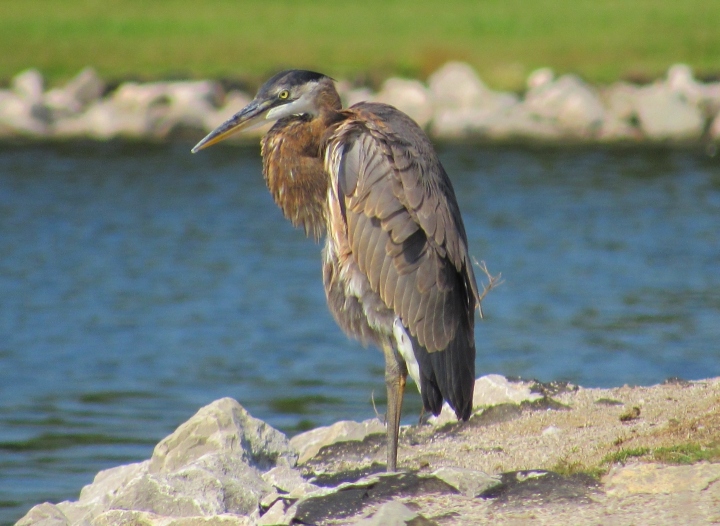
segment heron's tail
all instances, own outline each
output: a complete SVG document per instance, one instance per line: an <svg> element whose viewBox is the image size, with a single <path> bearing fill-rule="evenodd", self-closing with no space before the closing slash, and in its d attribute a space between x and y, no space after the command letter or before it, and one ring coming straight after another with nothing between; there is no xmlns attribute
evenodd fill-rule
<svg viewBox="0 0 720 526"><path fill-rule="evenodd" d="M429 353L415 338L411 337L415 356L419 364L420 372L421 394L424 408L437 416L442 408L443 400L447 401L456 414L458 420L467 420L472 412L474 383L475 379L475 346L472 327L459 327L455 337L444 350Z"/></svg>

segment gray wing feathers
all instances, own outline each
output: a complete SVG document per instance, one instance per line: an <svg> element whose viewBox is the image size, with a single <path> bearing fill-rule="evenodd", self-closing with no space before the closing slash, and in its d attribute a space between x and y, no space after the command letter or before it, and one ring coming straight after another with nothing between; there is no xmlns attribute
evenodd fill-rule
<svg viewBox="0 0 720 526"><path fill-rule="evenodd" d="M477 291L465 244L465 234L447 176L433 153L431 167L417 163L423 152L416 150L414 143L393 136L391 141L384 141L383 130L366 128L362 123L354 122L341 132L342 152L334 175L340 196L344 197L348 241L359 268L369 279L372 289L380 294L383 301L399 315L411 333L428 352L443 350L456 338L460 317L473 316Z"/></svg>

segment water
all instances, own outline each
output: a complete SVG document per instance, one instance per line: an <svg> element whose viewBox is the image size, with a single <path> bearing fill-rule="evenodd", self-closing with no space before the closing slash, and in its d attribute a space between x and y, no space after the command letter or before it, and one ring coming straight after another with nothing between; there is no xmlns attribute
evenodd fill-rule
<svg viewBox="0 0 720 526"><path fill-rule="evenodd" d="M291 227L273 204L261 179L258 147L214 148L192 157L188 145L74 144L0 146L0 523L13 523L35 503L75 498L98 470L150 457L153 445L205 404L224 396L236 397L252 414L289 433L342 419L366 419L374 415L371 397L385 410L382 353L347 340L327 313L320 277L319 247ZM485 299L486 319L477 326L477 372L571 381L586 386L658 383L671 376L695 379L720 375L720 162L690 151L560 150L455 146L439 150L456 188L468 231L471 253L506 280ZM414 422L421 403L412 389L406 401L406 423Z"/></svg>

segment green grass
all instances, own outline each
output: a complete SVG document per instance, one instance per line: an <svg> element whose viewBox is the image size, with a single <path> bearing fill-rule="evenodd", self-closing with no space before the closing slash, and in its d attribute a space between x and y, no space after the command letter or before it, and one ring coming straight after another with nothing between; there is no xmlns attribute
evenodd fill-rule
<svg viewBox="0 0 720 526"><path fill-rule="evenodd" d="M635 448L622 449L616 452L610 453L605 456L602 461L603 464L610 464L619 463L624 464L631 458L635 458L642 457L650 453L650 449L646 447L639 447Z"/></svg>
<svg viewBox="0 0 720 526"><path fill-rule="evenodd" d="M363 2L340 2L336 0L161 0L27 0L0 2L0 83L6 83L14 74L27 67L38 67L53 84L68 79L84 66L93 65L105 79L142 78L233 78L255 83L283 66L314 68L337 77L376 83L391 73L423 78L450 58L469 61L492 87L520 89L528 72L540 66L550 66L559 72L576 72L592 82L607 82L623 77L650 79L659 76L674 62L689 62L701 76L720 71L720 2L708 0L604 0L458 0L438 3L425 0L367 0Z"/></svg>
<svg viewBox="0 0 720 526"><path fill-rule="evenodd" d="M720 458L720 446L717 445L703 446L699 444L690 443L673 446L656 448L653 452L654 459L669 464L691 464L702 461L706 461L717 462Z"/></svg>

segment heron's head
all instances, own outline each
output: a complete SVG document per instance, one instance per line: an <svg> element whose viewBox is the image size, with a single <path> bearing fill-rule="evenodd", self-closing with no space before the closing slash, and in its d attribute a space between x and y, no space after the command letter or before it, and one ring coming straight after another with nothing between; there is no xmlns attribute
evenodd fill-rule
<svg viewBox="0 0 720 526"><path fill-rule="evenodd" d="M192 149L193 153L217 143L242 130L247 130L266 122L272 122L291 115L309 114L316 115L321 111L320 102L320 94L329 88L334 90L333 80L325 75L311 71L299 70L287 70L277 74L262 85L254 99L245 107L211 132Z"/></svg>

